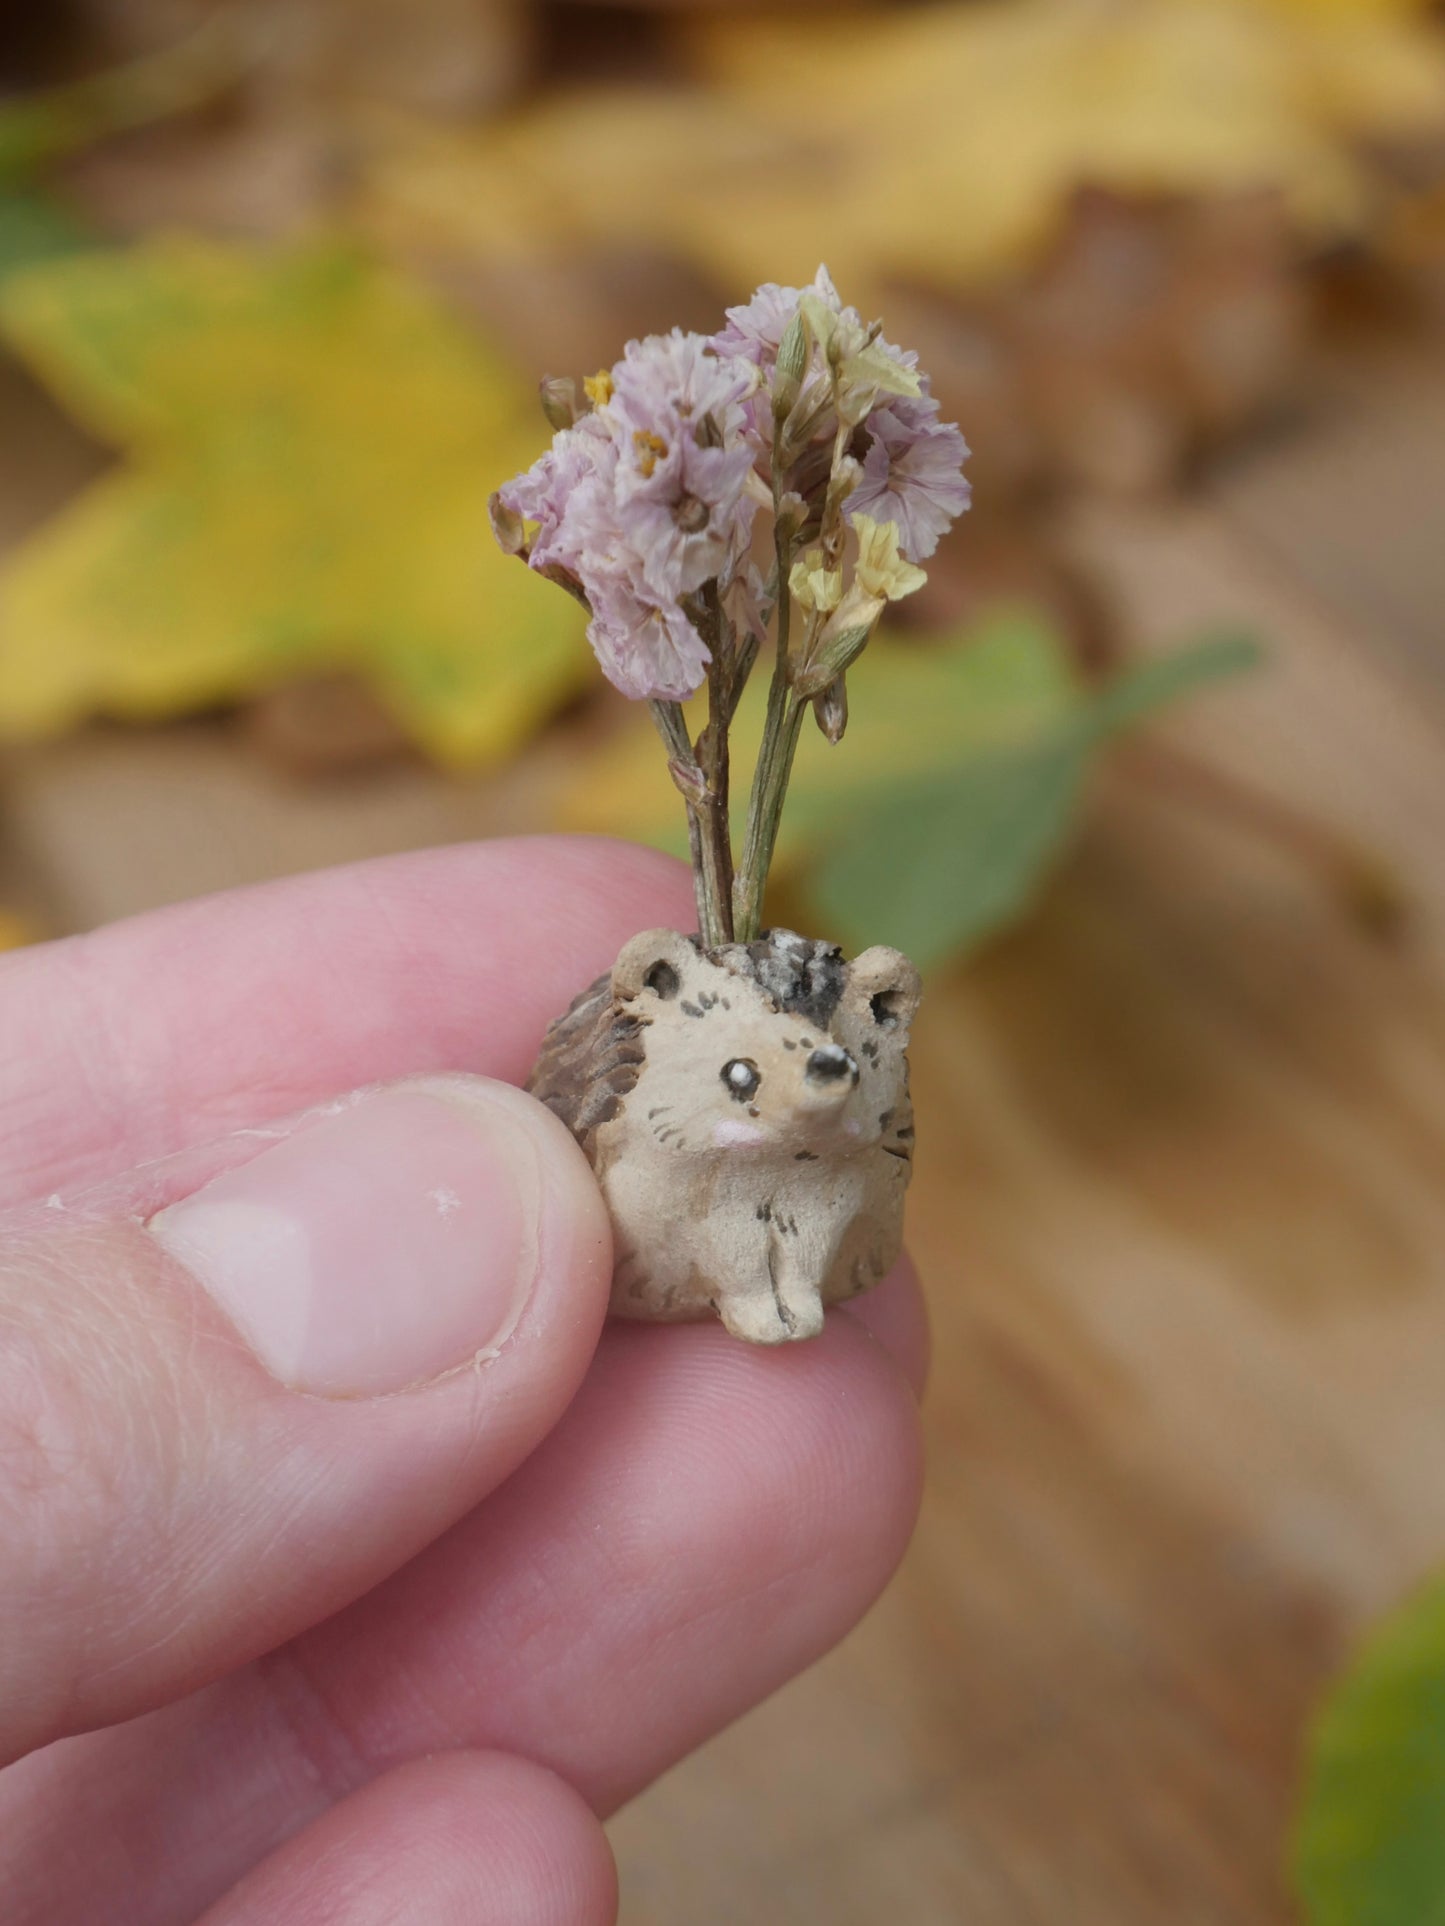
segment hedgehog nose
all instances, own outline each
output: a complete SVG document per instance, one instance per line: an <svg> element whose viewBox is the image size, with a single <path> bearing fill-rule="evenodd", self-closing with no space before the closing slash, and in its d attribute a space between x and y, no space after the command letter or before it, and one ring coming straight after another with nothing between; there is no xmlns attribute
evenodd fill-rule
<svg viewBox="0 0 1445 1926"><path fill-rule="evenodd" d="M820 1047L812 1052L806 1063L806 1075L809 1081L826 1084L847 1078L856 1083L859 1074L856 1062L847 1050L835 1044Z"/></svg>

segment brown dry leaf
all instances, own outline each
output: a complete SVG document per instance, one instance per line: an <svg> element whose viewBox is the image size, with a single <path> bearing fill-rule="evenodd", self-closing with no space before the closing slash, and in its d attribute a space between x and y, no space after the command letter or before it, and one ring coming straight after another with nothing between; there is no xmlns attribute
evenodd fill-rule
<svg viewBox="0 0 1445 1926"><path fill-rule="evenodd" d="M890 307L898 332L918 349L948 410L967 423L977 455L971 467L980 497L996 504L1048 479L1134 494L1165 487L1194 455L1235 435L1276 407L1298 379L1310 319L1293 235L1276 196L1128 198L1096 188L1075 195L1065 227L1036 263L990 290L951 302L904 290Z"/></svg>

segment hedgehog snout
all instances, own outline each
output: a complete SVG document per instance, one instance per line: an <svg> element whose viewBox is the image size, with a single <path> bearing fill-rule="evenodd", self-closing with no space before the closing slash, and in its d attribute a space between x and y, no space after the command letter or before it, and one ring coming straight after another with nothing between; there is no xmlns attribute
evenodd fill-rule
<svg viewBox="0 0 1445 1926"><path fill-rule="evenodd" d="M850 1086L857 1084L859 1077L858 1065L850 1053L838 1044L826 1044L815 1049L807 1059L805 1074L810 1083L824 1086L841 1084L845 1079Z"/></svg>

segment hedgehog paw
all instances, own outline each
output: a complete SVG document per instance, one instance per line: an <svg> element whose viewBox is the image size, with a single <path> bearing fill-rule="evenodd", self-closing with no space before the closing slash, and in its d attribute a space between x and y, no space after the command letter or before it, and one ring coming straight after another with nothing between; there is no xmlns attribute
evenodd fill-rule
<svg viewBox="0 0 1445 1926"><path fill-rule="evenodd" d="M823 1329L823 1308L816 1294L797 1303L770 1293L722 1298L719 1308L724 1327L734 1336L748 1342L774 1345L816 1336Z"/></svg>

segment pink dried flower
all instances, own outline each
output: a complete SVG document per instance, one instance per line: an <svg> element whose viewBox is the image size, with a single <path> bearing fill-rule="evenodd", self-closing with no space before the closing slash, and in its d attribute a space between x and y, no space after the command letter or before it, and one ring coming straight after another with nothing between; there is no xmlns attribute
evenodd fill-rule
<svg viewBox="0 0 1445 1926"><path fill-rule="evenodd" d="M939 421L939 403L925 392L920 398L898 397L869 415L866 426L872 440L864 459L862 480L848 498L849 514L863 513L879 521L890 521L898 525L900 551L914 564L929 558L954 520L970 506L971 486L960 470L970 451L957 425Z"/></svg>
<svg viewBox="0 0 1445 1926"><path fill-rule="evenodd" d="M628 696L682 700L700 687L710 655L681 606L682 600L733 567L746 547L754 508L745 488L756 458L741 402L756 379L749 367L721 365L702 336L674 332L630 343L611 373L590 385L599 405L572 428L563 428L533 468L498 492L503 506L537 527L527 558L535 569L563 568L580 583L593 613L588 637L608 678Z"/></svg>
<svg viewBox="0 0 1445 1926"><path fill-rule="evenodd" d="M701 636L676 601L652 596L644 584L632 582L620 573L597 576L588 638L607 677L621 693L636 700L687 700L703 682L710 656Z"/></svg>

